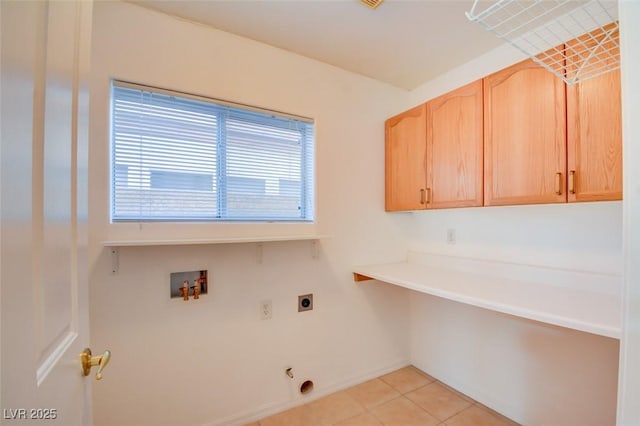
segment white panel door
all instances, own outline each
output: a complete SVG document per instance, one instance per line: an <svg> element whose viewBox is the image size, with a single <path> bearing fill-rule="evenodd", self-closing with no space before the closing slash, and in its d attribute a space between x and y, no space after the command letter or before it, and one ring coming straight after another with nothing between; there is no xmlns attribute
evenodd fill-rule
<svg viewBox="0 0 640 426"><path fill-rule="evenodd" d="M2 424L40 423L56 419L56 424L79 425L91 423L90 398L91 378L81 375L79 354L89 342L88 330L87 215L88 82L92 4L88 1L2 1L0 5L1 33L1 56L2 142L0 154L1 212L1 349L2 382L1 390Z"/></svg>

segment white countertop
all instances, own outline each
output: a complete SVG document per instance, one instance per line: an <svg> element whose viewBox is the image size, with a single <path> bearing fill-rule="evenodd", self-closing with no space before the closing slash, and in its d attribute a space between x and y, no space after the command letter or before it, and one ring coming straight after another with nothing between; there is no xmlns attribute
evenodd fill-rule
<svg viewBox="0 0 640 426"><path fill-rule="evenodd" d="M594 289L593 285L580 286L582 282L586 282L584 272L559 270L541 267L543 274L527 273L533 267L523 264L523 273L519 278L513 264L508 264L511 269L508 275L487 273L487 270L475 270L468 268L453 269L450 263L444 267L413 262L402 262L355 267L353 272L359 275L435 296L503 313L604 336L619 339L621 332L621 277L613 275L595 274L595 278L609 284L602 289ZM544 276L546 281L539 281L540 276ZM559 276L558 283L552 277Z"/></svg>

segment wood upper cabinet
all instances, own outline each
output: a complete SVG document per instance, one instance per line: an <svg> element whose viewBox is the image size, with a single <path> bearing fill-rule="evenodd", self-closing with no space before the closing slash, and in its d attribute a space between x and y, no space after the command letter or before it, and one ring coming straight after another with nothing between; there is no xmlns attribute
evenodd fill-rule
<svg viewBox="0 0 640 426"><path fill-rule="evenodd" d="M622 199L622 156L620 71L616 70L574 85L567 86L567 111L568 183L568 202L589 201L618 200ZM567 48L570 53L573 45L579 41L567 42Z"/></svg>
<svg viewBox="0 0 640 426"><path fill-rule="evenodd" d="M613 71L569 87L559 78L531 60L526 60L441 96L385 121L386 151L386 188L385 205L387 211L480 206L557 203L622 199L622 160L620 71ZM594 36L586 35L561 47L569 56L575 42L577 50L594 41Z"/></svg>
<svg viewBox="0 0 640 426"><path fill-rule="evenodd" d="M485 167L484 182L484 205L503 205L553 203L566 202L566 163L565 122L566 118L565 83L529 59L484 78L484 163Z"/></svg>
<svg viewBox="0 0 640 426"><path fill-rule="evenodd" d="M426 208L426 105L423 104L386 120L385 128L385 211L417 210Z"/></svg>
<svg viewBox="0 0 640 426"><path fill-rule="evenodd" d="M453 91L387 120L385 124L386 136L386 210L390 211L473 206L481 206L483 202L483 189L482 184L483 162L482 81L480 80Z"/></svg>
<svg viewBox="0 0 640 426"><path fill-rule="evenodd" d="M429 101L426 108L427 138L427 208L437 208L483 206L483 90L482 79Z"/></svg>

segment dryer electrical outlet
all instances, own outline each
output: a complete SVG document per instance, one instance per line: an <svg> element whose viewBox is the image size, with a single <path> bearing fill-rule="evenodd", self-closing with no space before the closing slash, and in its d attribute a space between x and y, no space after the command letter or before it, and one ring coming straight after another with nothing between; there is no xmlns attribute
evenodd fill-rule
<svg viewBox="0 0 640 426"><path fill-rule="evenodd" d="M310 311L313 310L313 294L305 294L307 295L302 295L298 296L298 312Z"/></svg>

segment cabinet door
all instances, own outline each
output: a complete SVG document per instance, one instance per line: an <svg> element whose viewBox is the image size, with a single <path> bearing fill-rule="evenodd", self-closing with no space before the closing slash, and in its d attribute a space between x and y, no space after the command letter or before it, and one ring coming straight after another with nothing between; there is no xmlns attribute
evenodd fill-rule
<svg viewBox="0 0 640 426"><path fill-rule="evenodd" d="M440 208L474 206L483 206L483 92L482 79L427 102L427 208Z"/></svg>
<svg viewBox="0 0 640 426"><path fill-rule="evenodd" d="M423 104L389 119L385 123L385 159L386 163L385 190L385 207L387 211L426 209L426 203L426 106Z"/></svg>
<svg viewBox="0 0 640 426"><path fill-rule="evenodd" d="M565 85L563 81L531 60L527 60L496 73L484 79L485 182L484 205L503 205L566 202L565 189L566 185L565 104Z"/></svg>
<svg viewBox="0 0 640 426"><path fill-rule="evenodd" d="M568 185L568 198L569 202L582 201L622 200L622 156L620 71L616 70L578 84L567 87L567 120L568 124L567 135L569 180ZM575 41L567 43L567 49L571 49L573 44L579 42Z"/></svg>

